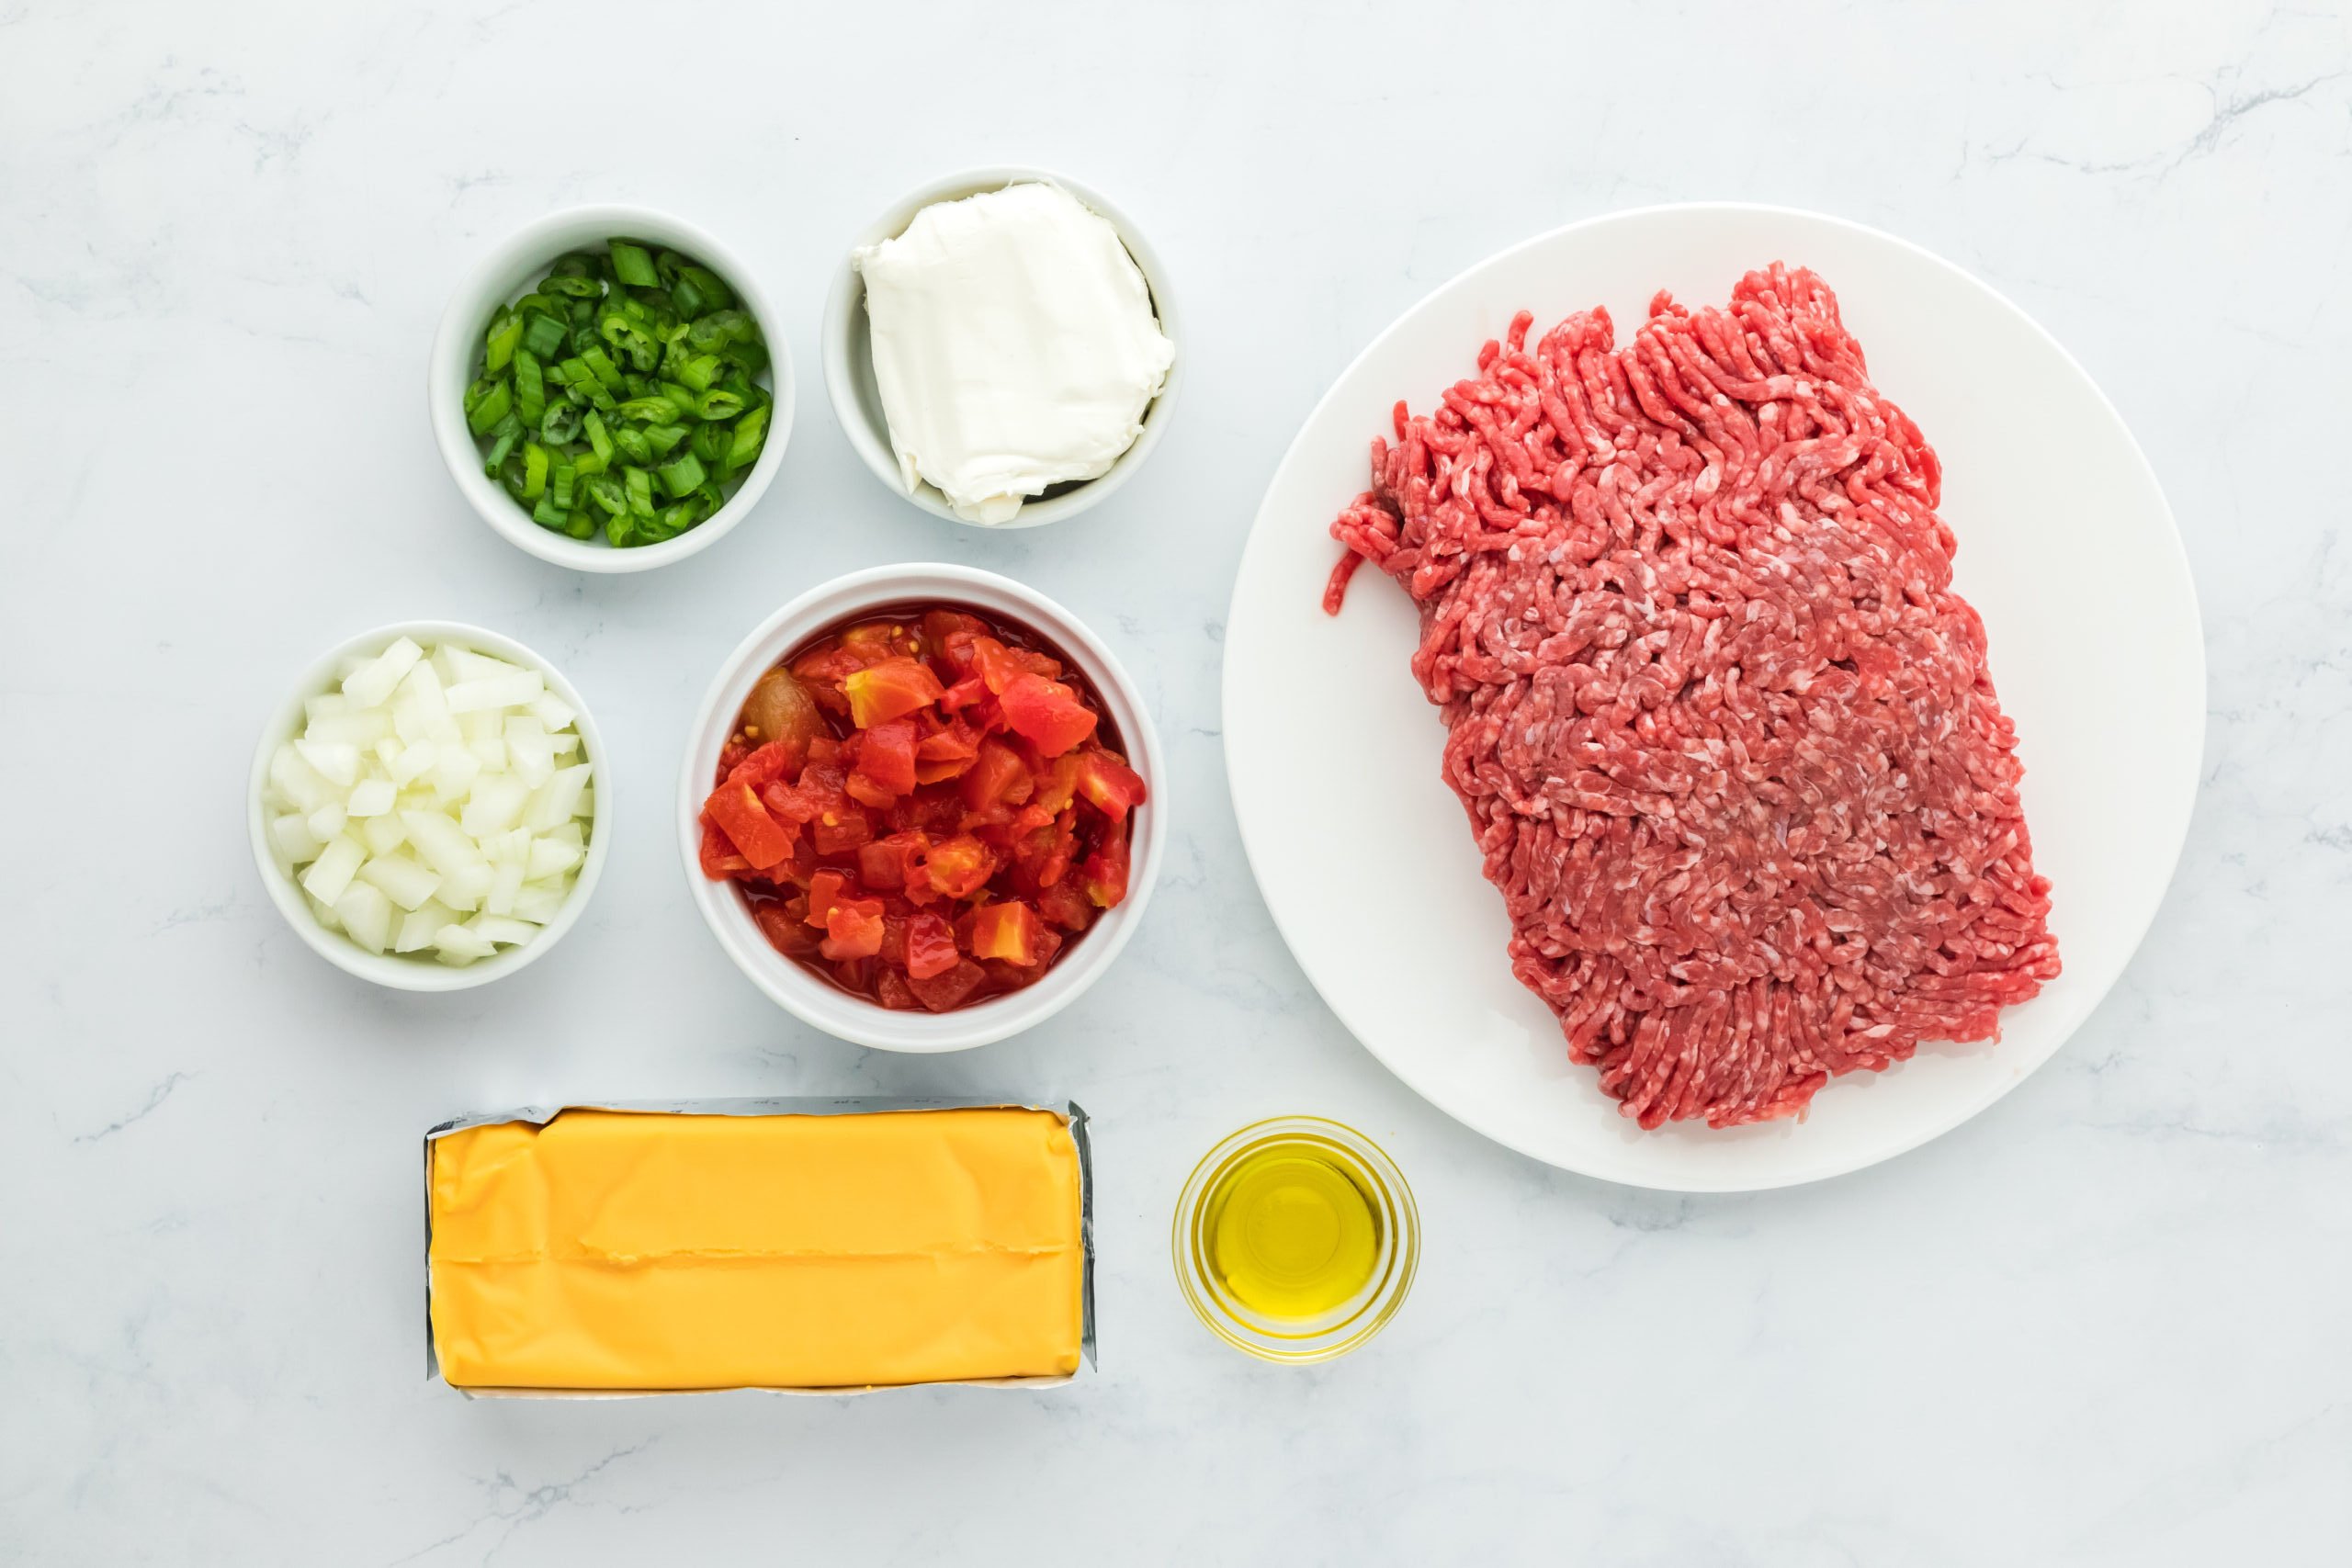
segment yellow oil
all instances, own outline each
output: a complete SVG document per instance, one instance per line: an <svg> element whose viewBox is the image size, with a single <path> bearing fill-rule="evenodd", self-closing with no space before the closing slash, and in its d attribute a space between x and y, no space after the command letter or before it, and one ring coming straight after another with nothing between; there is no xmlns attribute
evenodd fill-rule
<svg viewBox="0 0 2352 1568"><path fill-rule="evenodd" d="M1253 1312L1272 1319L1306 1322L1347 1305L1371 1283L1379 1258L1382 1215L1353 1165L1327 1145L1310 1140L1276 1139L1243 1154L1219 1177L1204 1200L1204 1228L1210 1267L1235 1299Z"/></svg>

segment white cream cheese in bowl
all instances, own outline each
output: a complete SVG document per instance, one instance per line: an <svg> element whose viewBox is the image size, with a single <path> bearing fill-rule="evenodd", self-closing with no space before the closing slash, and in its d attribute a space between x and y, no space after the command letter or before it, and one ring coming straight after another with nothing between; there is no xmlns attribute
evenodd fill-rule
<svg viewBox="0 0 2352 1568"><path fill-rule="evenodd" d="M1104 476L1142 434L1146 412L1167 381L1176 350L1157 317L1146 279L1112 223L1057 184L1030 181L923 207L899 234L854 252L853 264L863 276L875 378L902 479L910 492L920 480L938 489L957 518L989 526L1014 522L1024 502L1057 485Z"/></svg>

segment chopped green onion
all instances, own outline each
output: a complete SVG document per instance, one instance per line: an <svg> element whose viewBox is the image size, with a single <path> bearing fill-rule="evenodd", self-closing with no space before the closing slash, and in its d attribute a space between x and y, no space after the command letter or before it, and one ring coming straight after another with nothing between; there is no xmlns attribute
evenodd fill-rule
<svg viewBox="0 0 2352 1568"><path fill-rule="evenodd" d="M763 444L768 410L764 405L748 412L736 424L726 465L729 472L739 471L755 460Z"/></svg>
<svg viewBox="0 0 2352 1568"><path fill-rule="evenodd" d="M702 483L706 476L704 466L691 451L686 451L674 461L662 467L659 471L662 482L673 497L684 498Z"/></svg>
<svg viewBox="0 0 2352 1568"><path fill-rule="evenodd" d="M622 375L601 346L591 346L582 350L581 357L597 380L608 390L617 390L622 385Z"/></svg>
<svg viewBox="0 0 2352 1568"><path fill-rule="evenodd" d="M486 477L496 479L506 457L518 437L511 432L497 437L486 457L484 465Z"/></svg>
<svg viewBox="0 0 2352 1568"><path fill-rule="evenodd" d="M485 393L467 410L469 427L476 435L486 434L512 411L513 398L507 382L500 381L491 385Z"/></svg>
<svg viewBox="0 0 2352 1568"><path fill-rule="evenodd" d="M631 398L619 405L618 412L623 419L650 423L668 423L674 420L681 411L683 403L662 395Z"/></svg>
<svg viewBox="0 0 2352 1568"><path fill-rule="evenodd" d="M584 412L580 406L567 400L552 403L547 408L539 428L539 436L548 445L560 447L566 446L578 437Z"/></svg>
<svg viewBox="0 0 2352 1568"><path fill-rule="evenodd" d="M628 510L625 486L608 475L599 474L585 480L583 486L592 502L608 514L618 515Z"/></svg>
<svg viewBox="0 0 2352 1568"><path fill-rule="evenodd" d="M546 358L556 357L566 345L566 334L562 323L553 317L543 315L533 315L529 319L523 334L522 346L539 357Z"/></svg>
<svg viewBox="0 0 2352 1568"><path fill-rule="evenodd" d="M485 371L493 375L507 366L523 335L525 323L519 315L508 313L503 307L490 329L486 344Z"/></svg>
<svg viewBox="0 0 2352 1568"><path fill-rule="evenodd" d="M541 364L535 353L526 347L517 350L514 362L516 412L526 426L537 426L546 412L546 396Z"/></svg>
<svg viewBox="0 0 2352 1568"><path fill-rule="evenodd" d="M609 254L615 274L620 283L632 288L654 288L659 282L650 254L645 248L631 243L616 239L609 242Z"/></svg>
<svg viewBox="0 0 2352 1568"><path fill-rule="evenodd" d="M616 547L636 547L673 537L713 516L763 448L774 398L750 378L770 363L758 322L741 310L727 282L688 255L615 238L604 253L575 252L558 257L528 292L492 311L462 412L481 447L484 471L541 525L583 540L602 531Z"/></svg>

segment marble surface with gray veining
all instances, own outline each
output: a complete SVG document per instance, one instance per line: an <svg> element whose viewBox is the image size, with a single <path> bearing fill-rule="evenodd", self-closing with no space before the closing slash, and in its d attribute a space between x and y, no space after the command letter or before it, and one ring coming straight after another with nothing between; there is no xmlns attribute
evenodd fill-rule
<svg viewBox="0 0 2352 1568"><path fill-rule="evenodd" d="M50 1564L863 1562L2332 1564L2352 1545L2352 568L2343 478L2352 320L2352 39L2330 3L1291 6L317 5L6 0L0 28L0 1560ZM2122 984L2052 1065L1960 1131L1867 1173L1776 1194L1686 1200L1597 1185L1505 1153L1419 1103L1342 1032L1282 948L1249 879L1224 788L1216 679L1227 592L1259 491L1312 401L1368 338L1430 288L1503 244L1610 208L1709 197L1786 202L1877 224L1967 265L2042 321L2106 388L2146 449L2177 514L2206 615L2211 715L2202 794L2173 890ZM1102 1347L1100 1371L1060 1393L469 1404L423 1376L419 1133L447 1114L548 1099L869 1090L1073 1094L1097 1118ZM741 633L798 588L853 566L922 557L979 564L1029 580L1092 620L1138 671L1170 749L1171 856L1144 930L1100 988L1031 1035L944 1061L870 1055L797 1026L736 974L692 913L665 815L691 709ZM307 953L261 895L242 822L246 767L261 720L316 650L368 625L436 615L492 625L557 659L595 705L617 767L611 867L580 930L513 981L439 998L372 990ZM424 352L449 288L489 243L549 208L596 197L655 202L718 231L761 272L802 374L802 412L776 485L741 530L692 561L641 578L589 579L537 563L482 527L448 483L423 417ZM1134 484L1080 524L1001 537L943 525L883 493L846 446L816 372L821 299L846 236L903 191L950 168L999 161L1062 168L1111 195L1151 234L1186 305L1190 382L1169 437ZM1416 1183L1429 1243L1412 1301L1370 1350L1305 1373L1246 1361L1190 1319L1166 1261L1169 1205L1196 1155L1244 1120L1303 1108L1371 1129Z"/></svg>

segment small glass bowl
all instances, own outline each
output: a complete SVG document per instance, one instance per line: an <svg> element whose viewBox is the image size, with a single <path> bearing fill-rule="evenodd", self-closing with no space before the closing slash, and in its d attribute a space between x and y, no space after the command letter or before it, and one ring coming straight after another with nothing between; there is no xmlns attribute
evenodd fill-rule
<svg viewBox="0 0 2352 1568"><path fill-rule="evenodd" d="M1274 1363L1305 1364L1329 1360L1358 1348L1385 1326L1408 1294L1417 1269L1419 1246L1418 1213L1408 1184L1387 1155L1363 1134L1343 1124L1317 1117L1284 1116L1251 1123L1223 1140L1202 1159L1188 1179L1177 1202L1171 1240L1179 1285L1198 1317L1218 1337L1251 1355ZM1207 1224L1208 1199L1234 1166L1269 1145L1306 1145L1348 1169L1372 1201L1380 1231L1372 1280L1348 1303L1315 1319L1269 1318L1238 1301L1210 1265Z"/></svg>

